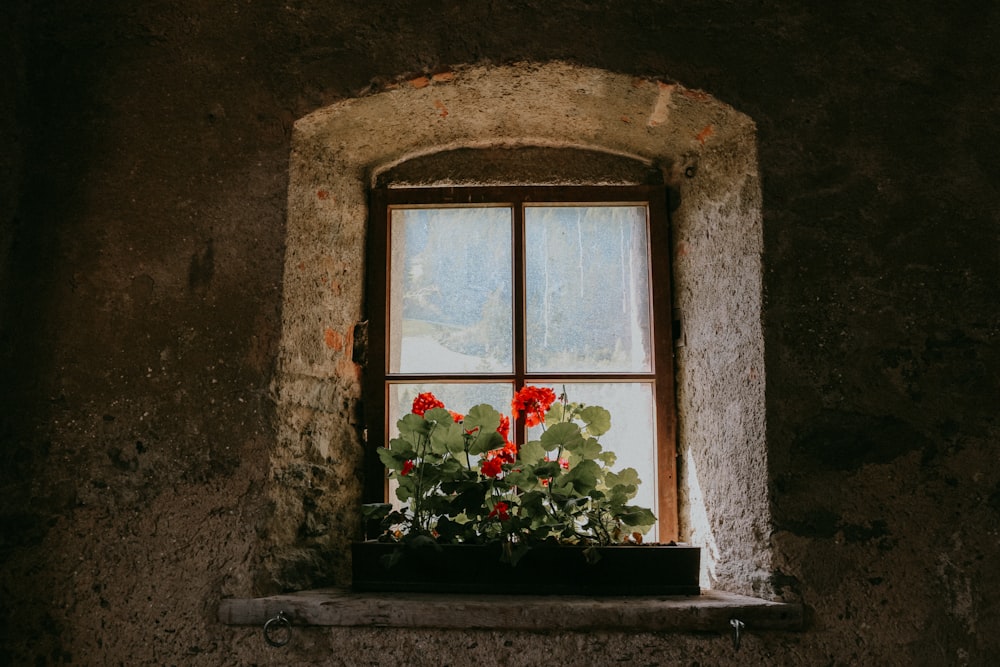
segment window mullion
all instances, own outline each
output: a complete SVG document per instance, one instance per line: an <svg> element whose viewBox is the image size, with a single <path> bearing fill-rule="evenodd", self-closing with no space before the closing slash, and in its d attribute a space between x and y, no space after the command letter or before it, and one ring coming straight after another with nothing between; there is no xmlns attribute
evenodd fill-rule
<svg viewBox="0 0 1000 667"><path fill-rule="evenodd" d="M526 298L525 276L526 250L524 246L524 202L519 200L512 203L513 281L513 336L514 388L515 392L524 386L527 369L525 320ZM526 441L526 430L522 419L514 425L515 441L520 445Z"/></svg>

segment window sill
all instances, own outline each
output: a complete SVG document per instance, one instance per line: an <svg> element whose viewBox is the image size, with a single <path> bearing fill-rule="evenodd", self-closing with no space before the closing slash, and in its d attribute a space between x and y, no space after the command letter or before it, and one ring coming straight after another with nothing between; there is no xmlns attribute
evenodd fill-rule
<svg viewBox="0 0 1000 667"><path fill-rule="evenodd" d="M251 599L224 598L219 605L219 619L225 625L262 625L281 611L293 626L336 626L456 629L529 630L586 631L595 629L643 632L731 632L731 619L738 619L744 623L746 631L773 630L801 630L803 625L802 605L775 602L714 590L705 590L698 596L634 597L518 596L497 595L487 596L399 593L357 593L330 588Z"/></svg>

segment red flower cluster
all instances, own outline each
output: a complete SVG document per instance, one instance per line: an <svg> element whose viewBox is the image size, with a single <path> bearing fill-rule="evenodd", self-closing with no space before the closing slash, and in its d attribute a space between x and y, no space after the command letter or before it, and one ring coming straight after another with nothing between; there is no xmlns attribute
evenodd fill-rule
<svg viewBox="0 0 1000 667"><path fill-rule="evenodd" d="M509 506L505 501L500 501L495 504L493 510L489 513L489 518L499 518L500 521L505 521L510 519Z"/></svg>
<svg viewBox="0 0 1000 667"><path fill-rule="evenodd" d="M517 458L518 450L517 445L506 439L509 433L509 419L505 416L501 415L501 423L497 430L504 438L506 442L503 448L492 450L487 453L487 457L481 468L483 475L495 478L499 476L502 472L502 464L513 464Z"/></svg>
<svg viewBox="0 0 1000 667"><path fill-rule="evenodd" d="M507 441L503 448L490 451L488 456L498 458L503 463L514 463L516 460L518 452L517 446L514 443Z"/></svg>
<svg viewBox="0 0 1000 667"><path fill-rule="evenodd" d="M502 473L502 464L503 462L499 456L494 456L486 459L483 463L481 469L483 475L489 477L496 478Z"/></svg>
<svg viewBox="0 0 1000 667"><path fill-rule="evenodd" d="M413 460L406 460L403 465L400 475L404 476L408 475L414 469L415 465Z"/></svg>
<svg viewBox="0 0 1000 667"><path fill-rule="evenodd" d="M428 410L435 408L443 408L444 404L439 400L430 392L426 392L420 394L414 399L411 412L422 417Z"/></svg>
<svg viewBox="0 0 1000 667"><path fill-rule="evenodd" d="M525 416L527 427L531 427L544 423L545 414L556 399L556 395L552 389L544 387L529 386L524 387L516 393L511 405L512 415L515 420L523 412Z"/></svg>

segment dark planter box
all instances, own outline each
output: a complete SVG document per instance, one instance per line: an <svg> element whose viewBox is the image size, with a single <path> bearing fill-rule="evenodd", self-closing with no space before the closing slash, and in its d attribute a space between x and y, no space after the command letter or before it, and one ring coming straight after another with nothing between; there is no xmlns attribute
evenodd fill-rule
<svg viewBox="0 0 1000 667"><path fill-rule="evenodd" d="M399 544L369 541L353 543L353 589L359 591L522 594L616 595L699 595L700 548L696 547L668 545L631 545L596 547L601 558L591 564L584 555L584 547L544 545L531 548L515 566L501 562L501 545L432 545L418 549L406 548ZM396 549L405 549L396 563L388 568L386 562Z"/></svg>

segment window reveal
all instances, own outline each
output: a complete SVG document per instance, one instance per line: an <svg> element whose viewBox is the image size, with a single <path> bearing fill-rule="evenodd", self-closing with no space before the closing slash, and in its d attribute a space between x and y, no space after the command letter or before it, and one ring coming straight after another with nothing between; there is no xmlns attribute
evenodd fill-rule
<svg viewBox="0 0 1000 667"><path fill-rule="evenodd" d="M663 541L677 538L676 476L668 237L664 188L655 186L539 187L498 188L380 188L373 192L368 302L370 323L369 378L366 401L370 452L366 469L366 501L381 502L386 494L385 473L373 452L387 442L390 427L408 410L417 393L429 391L459 412L483 402L504 410L516 390L528 384L550 386L573 401L605 406L613 416L613 427L601 441L619 456L614 468L636 467L643 481L635 504L657 508L658 533L649 537ZM513 430L519 445L527 439L523 422Z"/></svg>

